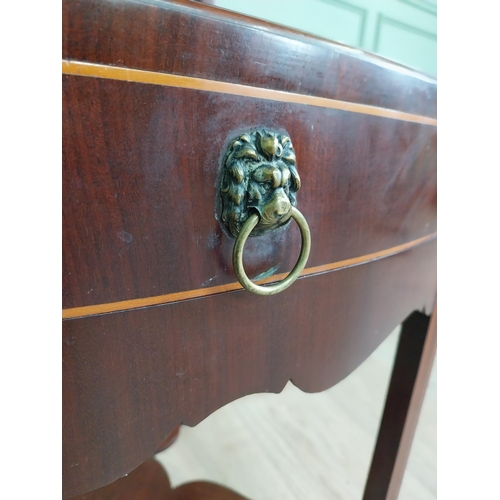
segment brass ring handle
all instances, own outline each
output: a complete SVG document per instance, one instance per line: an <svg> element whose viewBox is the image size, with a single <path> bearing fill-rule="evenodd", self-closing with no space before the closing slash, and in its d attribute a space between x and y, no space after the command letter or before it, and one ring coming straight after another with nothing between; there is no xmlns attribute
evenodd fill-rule
<svg viewBox="0 0 500 500"><path fill-rule="evenodd" d="M302 214L294 207L291 208L291 217L295 220L299 227L302 239L302 244L300 254L297 262L292 270L285 279L276 284L267 286L261 286L257 285L250 280L245 272L243 264L243 251L247 238L259 221L259 216L255 214L250 215L243 225L235 243L233 251L233 264L235 272L241 284L245 289L258 295L266 296L276 294L281 292L290 286L298 277L304 268L309 256L311 244L311 240L310 231L306 220Z"/></svg>

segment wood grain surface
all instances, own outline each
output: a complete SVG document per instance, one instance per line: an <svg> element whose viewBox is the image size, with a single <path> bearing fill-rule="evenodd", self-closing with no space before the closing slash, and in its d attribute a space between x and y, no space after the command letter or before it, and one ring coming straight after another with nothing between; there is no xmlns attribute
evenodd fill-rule
<svg viewBox="0 0 500 500"><path fill-rule="evenodd" d="M136 309L150 306L159 305L218 294L243 289L242 285L238 282L220 285L150 297L94 305L63 309L62 319L68 319L91 316L106 313ZM307 268L302 271L301 276L309 276L364 264L401 253L433 240L437 237L436 233L394 247L369 254L328 264ZM278 281L286 277L288 273L279 273L263 279L254 281L261 285Z"/></svg>
<svg viewBox="0 0 500 500"><path fill-rule="evenodd" d="M363 500L377 500L383 498L387 500L396 500L400 489L417 421L416 417L420 412L434 360L436 348L436 311L429 328L430 317L419 312L414 312L403 323L382 419L363 498ZM417 406L411 411L410 405Z"/></svg>
<svg viewBox="0 0 500 500"><path fill-rule="evenodd" d="M203 78L323 97L393 109L436 118L436 80L422 75L417 72L371 54L307 34L228 11L187 1L125 0L118 2L105 2L101 0L65 0L63 4L63 59L81 61Z"/></svg>
<svg viewBox="0 0 500 500"><path fill-rule="evenodd" d="M260 393L247 396L221 408L195 427L182 427L176 444L155 457L167 470L173 486L201 479L222 484L253 500L358 500L362 499L389 383L400 332L399 326L356 370L338 384L324 391L312 394L303 392L290 382L280 394ZM400 493L398 500L436 500L436 365L432 372Z"/></svg>
<svg viewBox="0 0 500 500"><path fill-rule="evenodd" d="M232 266L233 237L228 236L217 219L220 160L227 142L240 132L258 124L287 131L294 142L302 187L297 195L298 207L307 219L311 230L312 246L307 267L327 264L379 251L434 233L436 228L436 127L336 110L161 86L64 75L63 148L63 308L69 308L148 297L236 282ZM279 273L292 269L300 248L300 233L295 224L267 235L251 239L246 246L246 270L251 278L276 266Z"/></svg>
<svg viewBox="0 0 500 500"><path fill-rule="evenodd" d="M63 471L66 496L99 487L127 473L153 454L169 433L180 423L195 425L215 410L235 399L256 392L280 392L290 378L301 389L308 392L321 391L340 381L356 368L413 309L431 311L435 293L435 243L429 243L408 252L360 266L298 280L291 288L276 296L261 297L242 291L138 310L65 321L63 325Z"/></svg>
<svg viewBox="0 0 500 500"><path fill-rule="evenodd" d="M302 187L296 198L311 230L312 246L308 268L324 268L322 273L302 277L278 297L257 297L245 291L233 291L124 311L63 321L63 496L79 495L115 481L147 460L179 424L195 425L222 405L253 392L279 392L290 379L304 391L320 391L333 385L353 371L405 317L415 310L430 312L436 293L436 126L333 108L197 89L76 75L63 75L63 308L70 309L134 300L234 284L231 256L234 240L219 224L220 159L229 140L248 128L262 126L288 132L294 144ZM436 82L405 68L353 49L192 2L147 0L118 2L67 0L63 1L63 59L250 86L384 108L435 118ZM293 225L252 240L246 245L245 268L251 278L264 272L285 273L291 268L299 253L300 237L297 226ZM343 270L330 265L417 242L422 244Z"/></svg>
<svg viewBox="0 0 500 500"><path fill-rule="evenodd" d="M149 459L128 475L119 479L108 485L86 494L73 497L70 500L245 500L244 497L220 485L203 481L198 481L186 484L172 490L167 473L155 459Z"/></svg>
<svg viewBox="0 0 500 500"><path fill-rule="evenodd" d="M75 61L63 60L62 65L63 74L111 79L122 81L142 83L207 91L225 94L257 98L282 102L287 102L360 113L425 124L437 125L437 119L386 108L328 98L307 95L264 88L199 78L120 67Z"/></svg>

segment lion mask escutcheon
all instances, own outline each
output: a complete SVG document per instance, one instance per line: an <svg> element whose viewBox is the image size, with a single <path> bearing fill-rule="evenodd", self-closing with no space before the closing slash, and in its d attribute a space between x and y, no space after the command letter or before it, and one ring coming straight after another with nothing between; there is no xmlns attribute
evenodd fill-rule
<svg viewBox="0 0 500 500"><path fill-rule="evenodd" d="M259 221L250 236L257 236L290 222L291 208L296 206L296 193L300 188L300 180L296 167L296 159L290 136L266 129L260 129L255 131L242 134L231 142L223 161L223 169L221 193L222 199L222 220L234 237L238 235L244 223L252 213L258 213Z"/></svg>

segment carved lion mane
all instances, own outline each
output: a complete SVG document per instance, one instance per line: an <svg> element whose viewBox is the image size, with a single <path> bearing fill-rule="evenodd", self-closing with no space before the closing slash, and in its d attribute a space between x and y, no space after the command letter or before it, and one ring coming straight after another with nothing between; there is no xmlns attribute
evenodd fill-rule
<svg viewBox="0 0 500 500"><path fill-rule="evenodd" d="M300 188L300 180L296 167L296 159L290 137L267 129L260 129L253 132L242 134L231 142L223 161L223 171L221 192L222 196L222 220L234 236L238 235L243 224L252 213L258 213L261 219L250 235L256 236L287 223L290 219L291 207L296 205L296 193Z"/></svg>

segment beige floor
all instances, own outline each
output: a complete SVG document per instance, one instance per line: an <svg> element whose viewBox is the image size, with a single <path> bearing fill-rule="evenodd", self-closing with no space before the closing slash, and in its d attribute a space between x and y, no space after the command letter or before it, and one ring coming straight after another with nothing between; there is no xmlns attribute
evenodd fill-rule
<svg viewBox="0 0 500 500"><path fill-rule="evenodd" d="M223 484L254 500L360 500L377 432L399 331L394 331L370 358L345 380L328 391L316 394L305 394L289 383L281 394L258 394L245 397L220 409L194 428L182 427L179 439L173 446L157 456L168 472L174 486L193 480L209 480ZM431 500L436 498L436 366L434 366L399 498L401 500Z"/></svg>

